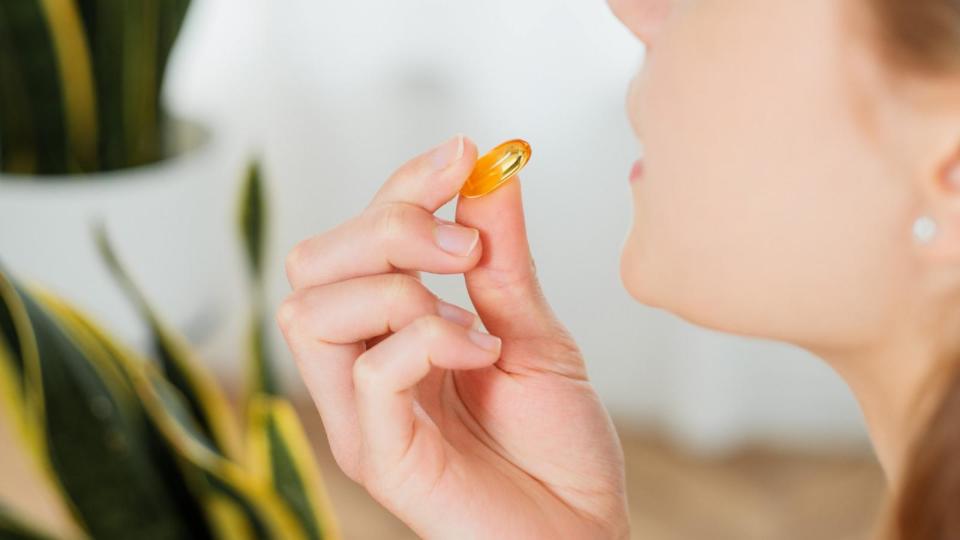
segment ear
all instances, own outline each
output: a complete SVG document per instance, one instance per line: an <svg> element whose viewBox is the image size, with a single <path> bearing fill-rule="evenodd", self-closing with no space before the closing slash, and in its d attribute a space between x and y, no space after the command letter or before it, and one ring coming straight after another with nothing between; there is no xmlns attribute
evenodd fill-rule
<svg viewBox="0 0 960 540"><path fill-rule="evenodd" d="M936 227L936 233L929 242L919 244L925 258L949 264L960 265L960 133L957 133L955 146L946 153L942 153L938 163L928 168L930 172L923 178L925 201L915 218L926 216L931 218Z"/></svg>

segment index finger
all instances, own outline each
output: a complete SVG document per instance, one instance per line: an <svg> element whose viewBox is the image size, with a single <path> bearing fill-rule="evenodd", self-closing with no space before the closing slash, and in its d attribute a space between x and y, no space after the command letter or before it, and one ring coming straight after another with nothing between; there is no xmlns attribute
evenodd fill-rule
<svg viewBox="0 0 960 540"><path fill-rule="evenodd" d="M420 206L432 213L456 196L470 174L477 160L477 148L474 142L461 133L444 143L415 157L398 168L375 194L368 207L391 202L403 202Z"/></svg>

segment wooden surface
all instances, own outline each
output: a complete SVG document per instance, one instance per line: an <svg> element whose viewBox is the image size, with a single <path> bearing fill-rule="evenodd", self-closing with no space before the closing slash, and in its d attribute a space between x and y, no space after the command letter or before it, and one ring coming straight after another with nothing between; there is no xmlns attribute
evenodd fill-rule
<svg viewBox="0 0 960 540"><path fill-rule="evenodd" d="M881 469L871 455L805 455L759 449L745 449L725 459L707 460L690 457L653 434L625 433L621 430L627 467L628 495L632 526L631 538L659 540L753 540L868 539L886 490ZM302 415L312 437L345 537L352 540L383 539L416 539L415 535L372 500L363 489L344 476L336 466L320 430L315 412L304 409Z"/></svg>
<svg viewBox="0 0 960 540"><path fill-rule="evenodd" d="M736 540L864 539L868 537L875 517L883 500L885 487L880 469L872 456L812 456L750 448L722 460L703 460L685 454L655 435L620 431L626 458L633 538L661 540L687 539ZM346 478L332 460L317 413L305 401L298 407L315 449L346 540L413 539L415 535L372 500L362 488ZM9 429L0 423L0 500L45 522L47 529L65 532L64 511L42 486L35 485L27 472L29 463L11 442Z"/></svg>

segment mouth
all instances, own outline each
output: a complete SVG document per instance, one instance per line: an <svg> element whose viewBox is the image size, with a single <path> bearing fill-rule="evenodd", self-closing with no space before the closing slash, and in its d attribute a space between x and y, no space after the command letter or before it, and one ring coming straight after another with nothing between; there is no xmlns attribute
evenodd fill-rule
<svg viewBox="0 0 960 540"><path fill-rule="evenodd" d="M643 158L636 160L633 165L630 172L629 176L629 180L631 184L639 182L643 175L644 169Z"/></svg>
<svg viewBox="0 0 960 540"><path fill-rule="evenodd" d="M638 150L637 159L632 166L629 176L630 182L634 183L642 179L644 168L645 149L638 111L639 101L639 86L641 79L642 70L638 70L630 80L627 87L625 103L625 110L628 122L630 126L638 145Z"/></svg>

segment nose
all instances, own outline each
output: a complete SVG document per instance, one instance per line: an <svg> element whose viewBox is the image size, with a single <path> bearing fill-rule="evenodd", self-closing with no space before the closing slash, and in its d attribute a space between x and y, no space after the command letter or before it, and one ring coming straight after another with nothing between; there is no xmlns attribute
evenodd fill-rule
<svg viewBox="0 0 960 540"><path fill-rule="evenodd" d="M608 5L617 18L640 40L645 44L648 49L652 47L663 23L671 11L675 0L607 0Z"/></svg>

